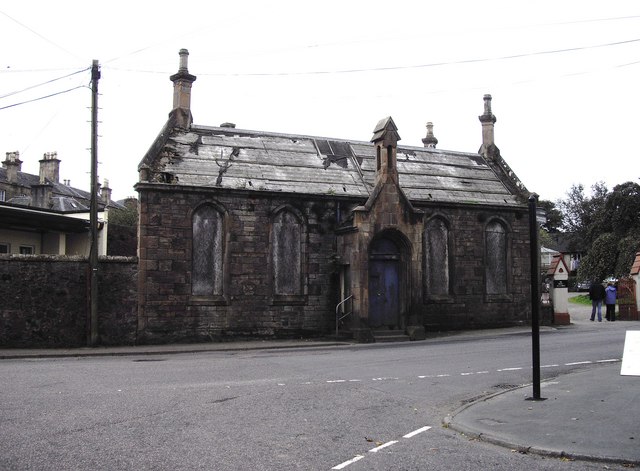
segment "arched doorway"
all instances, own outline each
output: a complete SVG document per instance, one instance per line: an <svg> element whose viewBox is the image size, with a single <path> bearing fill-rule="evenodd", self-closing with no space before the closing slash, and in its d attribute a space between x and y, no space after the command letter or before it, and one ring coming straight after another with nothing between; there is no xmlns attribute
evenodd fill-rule
<svg viewBox="0 0 640 471"><path fill-rule="evenodd" d="M370 328L395 328L400 325L401 297L401 264L402 260L400 248L396 242L386 236L374 240L371 244L369 252L369 307L368 320Z"/></svg>

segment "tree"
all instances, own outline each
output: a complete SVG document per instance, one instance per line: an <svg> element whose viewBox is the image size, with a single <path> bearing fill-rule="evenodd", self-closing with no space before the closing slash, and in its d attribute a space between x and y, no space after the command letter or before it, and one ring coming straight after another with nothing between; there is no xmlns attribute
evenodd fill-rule
<svg viewBox="0 0 640 471"><path fill-rule="evenodd" d="M582 258L578 271L578 278L585 280L589 280L600 281L613 274L614 269L617 257L617 242L614 235L610 233L605 233L598 237L590 248L588 254Z"/></svg>
<svg viewBox="0 0 640 471"><path fill-rule="evenodd" d="M610 193L605 192L606 187L602 186L593 198L583 198L579 205L582 212L581 219L581 236L588 246L588 254L582 259L579 271L579 276L585 279L602 279L608 276L622 277L627 276L636 252L640 249L640 239L638 235L640 228L640 186L632 181L615 186ZM580 201L580 191L574 191L572 201Z"/></svg>
<svg viewBox="0 0 640 471"><path fill-rule="evenodd" d="M556 203L548 200L541 200L537 203L539 207L545 210L546 214L546 221L541 227L545 229L549 233L555 233L559 232L562 225L562 214L560 210L556 207Z"/></svg>
<svg viewBox="0 0 640 471"><path fill-rule="evenodd" d="M136 198L127 198L124 202L125 209L111 209L109 213L109 223L114 225L127 226L137 226L138 222L138 203Z"/></svg>
<svg viewBox="0 0 640 471"><path fill-rule="evenodd" d="M604 209L610 230L619 236L623 237L631 232L637 233L640 228L640 185L632 182L628 182L615 186L607 198Z"/></svg>

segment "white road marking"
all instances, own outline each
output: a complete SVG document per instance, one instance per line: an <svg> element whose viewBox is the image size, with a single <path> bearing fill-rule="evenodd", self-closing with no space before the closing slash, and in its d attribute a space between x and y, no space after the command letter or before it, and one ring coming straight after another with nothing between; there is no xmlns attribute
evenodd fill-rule
<svg viewBox="0 0 640 471"><path fill-rule="evenodd" d="M352 464L364 458L364 455L358 455L353 458L338 465L330 469L335 470L339 470L344 468L351 464Z"/></svg>
<svg viewBox="0 0 640 471"><path fill-rule="evenodd" d="M390 441L379 446L369 450L369 452L374 453L375 453L398 442L397 440L393 440L395 441Z"/></svg>
<svg viewBox="0 0 640 471"><path fill-rule="evenodd" d="M403 436L403 438L412 438L412 437L430 429L432 428L430 426L426 426L419 429L413 431Z"/></svg>
<svg viewBox="0 0 640 471"><path fill-rule="evenodd" d="M570 366L594 364L620 362L621 359L614 358L612 359L589 361L570 362L563 365L564 366ZM418 375L417 378L422 379L444 378L453 376L452 374L448 374L429 375ZM335 380L325 380L325 383L345 383L350 382L352 383L364 381L360 379L351 379L347 380L343 379L337 379ZM489 374L492 372L484 369L483 371L458 373L461 376L468 376L484 374ZM525 367L509 367L495 370L495 372L501 372L518 371L526 369ZM398 377L377 377L375 378L371 378L371 381L397 381L401 379ZM559 364L548 364L540 366L540 368L556 368L562 366ZM314 384L313 382L305 382L299 384L309 385ZM286 386L286 383L277 383L278 386Z"/></svg>

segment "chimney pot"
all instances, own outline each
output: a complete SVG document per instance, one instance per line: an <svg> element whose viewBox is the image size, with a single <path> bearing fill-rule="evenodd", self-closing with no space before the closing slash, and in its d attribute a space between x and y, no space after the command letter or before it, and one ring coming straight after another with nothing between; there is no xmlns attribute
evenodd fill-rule
<svg viewBox="0 0 640 471"><path fill-rule="evenodd" d="M438 141L435 137L433 133L433 123L431 122L427 122L426 126L427 130L427 134L425 138L422 139L425 148L436 148Z"/></svg>
<svg viewBox="0 0 640 471"><path fill-rule="evenodd" d="M179 69L180 72L188 72L188 58L189 54L188 50L183 48L184 49L180 49L179 54L180 58Z"/></svg>

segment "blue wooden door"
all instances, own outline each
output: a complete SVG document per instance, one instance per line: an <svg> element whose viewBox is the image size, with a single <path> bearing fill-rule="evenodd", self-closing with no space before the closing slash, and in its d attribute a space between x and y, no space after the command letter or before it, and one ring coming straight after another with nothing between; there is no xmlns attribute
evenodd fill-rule
<svg viewBox="0 0 640 471"><path fill-rule="evenodd" d="M400 262L400 254L397 246L393 241L386 239L379 239L372 244L369 262L369 327L386 327L393 328L398 325L400 302L399 294L400 272L399 268Z"/></svg>

